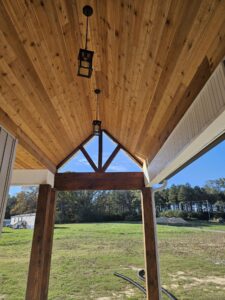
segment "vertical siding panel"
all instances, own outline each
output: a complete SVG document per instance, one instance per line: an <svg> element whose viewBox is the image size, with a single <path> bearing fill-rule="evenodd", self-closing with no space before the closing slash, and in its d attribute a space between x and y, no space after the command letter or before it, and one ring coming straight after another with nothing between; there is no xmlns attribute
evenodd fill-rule
<svg viewBox="0 0 225 300"><path fill-rule="evenodd" d="M14 160L16 143L16 139L14 138L9 134L2 128L0 128L0 233L1 233L5 212L8 196L8 194L10 183L12 172L12 168Z"/></svg>
<svg viewBox="0 0 225 300"><path fill-rule="evenodd" d="M12 142L9 136L7 134L4 150L2 157L2 162L0 176L0 214L0 218L2 218L3 208L4 204L4 200L3 196L5 191L5 188L7 177L8 166L11 153Z"/></svg>
<svg viewBox="0 0 225 300"><path fill-rule="evenodd" d="M0 126L0 173L1 171L2 164L3 158L3 156L5 148L7 136L7 134Z"/></svg>

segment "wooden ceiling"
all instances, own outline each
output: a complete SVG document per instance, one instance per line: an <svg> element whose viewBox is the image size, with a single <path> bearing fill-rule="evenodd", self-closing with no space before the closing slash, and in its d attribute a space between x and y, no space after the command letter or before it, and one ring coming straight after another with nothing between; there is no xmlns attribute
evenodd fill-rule
<svg viewBox="0 0 225 300"><path fill-rule="evenodd" d="M92 129L91 123L95 115L95 96L94 91L96 87L102 89L100 97L100 114L104 127L131 152L142 159L153 158L213 71L225 54L225 0L129 0L98 0L94 1L72 0L6 0L0 2L0 67L1 71L0 124L19 138L19 146L17 150L15 168L40 168L47 167L51 170L91 133ZM80 47L84 47L85 19L82 13L82 7L88 3L94 8L94 13L90 20L90 39L88 48L95 51L94 60L94 71L91 80L77 76L77 57Z"/></svg>

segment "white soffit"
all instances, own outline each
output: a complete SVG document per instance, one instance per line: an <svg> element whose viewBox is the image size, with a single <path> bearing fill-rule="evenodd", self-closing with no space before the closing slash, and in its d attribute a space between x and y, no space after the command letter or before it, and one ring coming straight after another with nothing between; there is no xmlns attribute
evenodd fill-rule
<svg viewBox="0 0 225 300"><path fill-rule="evenodd" d="M28 186L44 184L50 184L53 188L54 184L54 174L50 172L50 171L46 169L35 170L19 169L15 169L17 170L13 170L12 174L11 185L15 185Z"/></svg>
<svg viewBox="0 0 225 300"><path fill-rule="evenodd" d="M223 134L225 133L225 62L221 62L185 114L168 138L160 150L148 166L150 185L156 184L161 182L181 167Z"/></svg>

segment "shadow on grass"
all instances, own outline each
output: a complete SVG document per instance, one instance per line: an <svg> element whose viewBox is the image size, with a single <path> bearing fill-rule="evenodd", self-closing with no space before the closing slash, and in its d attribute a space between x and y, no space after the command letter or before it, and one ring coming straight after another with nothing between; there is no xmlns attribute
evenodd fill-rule
<svg viewBox="0 0 225 300"><path fill-rule="evenodd" d="M69 229L71 227L64 227L54 226L54 230L57 229L63 230L61 229L65 230L63 229Z"/></svg>
<svg viewBox="0 0 225 300"><path fill-rule="evenodd" d="M213 224L207 221L189 221L190 226L193 227L210 227L212 224L213 226Z"/></svg>
<svg viewBox="0 0 225 300"><path fill-rule="evenodd" d="M179 227L200 227L198 228L204 227L213 228L213 225L224 227L225 224L216 223L212 223L208 221L198 221L194 220L192 221L188 221L188 223L186 224L182 224L176 223L178 224L174 223L175 224L170 223L164 224L166 223L162 224L164 223L158 223L158 225L163 225Z"/></svg>
<svg viewBox="0 0 225 300"><path fill-rule="evenodd" d="M157 223L157 225L164 225L172 227L202 227L200 225L196 226L197 225L188 224L190 223L186 224L172 223Z"/></svg>

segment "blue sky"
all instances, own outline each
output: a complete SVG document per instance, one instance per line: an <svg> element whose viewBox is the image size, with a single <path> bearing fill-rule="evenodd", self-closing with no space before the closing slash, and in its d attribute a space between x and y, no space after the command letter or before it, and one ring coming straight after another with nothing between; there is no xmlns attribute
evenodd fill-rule
<svg viewBox="0 0 225 300"><path fill-rule="evenodd" d="M168 181L169 186L173 184L179 184L190 183L192 186L196 185L203 186L207 180L216 179L221 177L225 177L225 140L206 153L191 164L182 170L170 179Z"/></svg>
<svg viewBox="0 0 225 300"><path fill-rule="evenodd" d="M111 172L116 172L137 171L141 171L141 169L127 156L123 150L120 150L119 152L109 167L106 171ZM83 172L93 172L93 170L90 166L83 154L79 151L76 156L72 158L69 162L60 169L60 172L72 171ZM117 144L112 141L104 132L103 134L103 164L105 163L115 148L116 148ZM98 161L98 138L94 137L89 143L84 146L85 149L91 157L95 164L97 165Z"/></svg>
<svg viewBox="0 0 225 300"><path fill-rule="evenodd" d="M206 183L207 180L220 178L221 177L225 177L225 141L224 141L211 150L191 164L184 169L168 180L168 186L171 186L173 184L182 184L189 183L193 186L197 185L202 186ZM140 169L121 149L120 151L110 166L106 171L110 172L140 171ZM78 152L76 156L72 158L69 162L60 169L60 172L74 171L79 172L94 172L81 152ZM117 145L103 133L103 165ZM97 149L98 142L96 138L93 138L89 143L84 146L86 150L92 158L97 165L97 160L98 156ZM15 194L21 191L21 187L10 187L10 194Z"/></svg>

